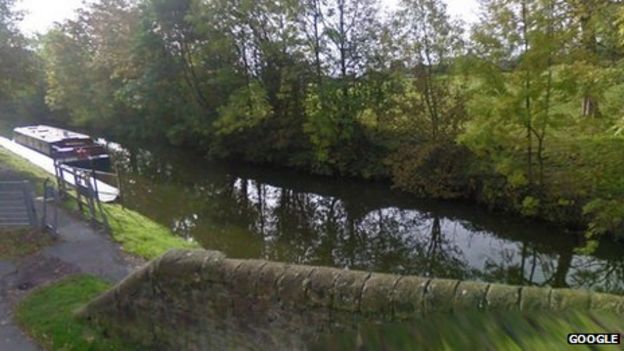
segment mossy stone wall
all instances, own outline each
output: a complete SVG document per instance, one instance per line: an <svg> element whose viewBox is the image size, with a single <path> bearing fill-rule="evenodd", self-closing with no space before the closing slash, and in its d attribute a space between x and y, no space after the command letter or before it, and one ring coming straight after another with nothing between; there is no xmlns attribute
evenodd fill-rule
<svg viewBox="0 0 624 351"><path fill-rule="evenodd" d="M308 342L327 332L356 328L358 323L409 320L433 313L460 313L467 310L564 310L568 309L597 310L624 313L624 297L564 289L521 287L485 283L381 274L321 267L294 265L257 260L228 259L221 252L198 250L174 250L153 261L86 306L78 315L106 328L110 332L137 341L154 350L255 349L304 349Z"/></svg>

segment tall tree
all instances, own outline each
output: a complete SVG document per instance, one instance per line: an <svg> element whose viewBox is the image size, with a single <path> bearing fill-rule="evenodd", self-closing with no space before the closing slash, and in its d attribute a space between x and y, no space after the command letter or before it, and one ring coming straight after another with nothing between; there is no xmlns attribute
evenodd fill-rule
<svg viewBox="0 0 624 351"><path fill-rule="evenodd" d="M526 0L489 0L483 2L484 14L482 22L475 32L475 48L481 60L474 66L480 68L482 84L479 88L481 92L473 105L473 113L478 114L468 134L475 150L482 148L492 155L498 155L497 169L505 175L513 186L526 186L530 189L537 183L541 189L544 181L543 167L546 136L555 123L555 118L562 115L553 113L557 91L554 73L561 60L569 35L562 16L564 4L551 0L530 1ZM514 165L518 159L524 159L524 172ZM524 158L510 150L517 150L523 144ZM538 164L538 172L534 171L536 160ZM501 155L500 150L505 150L506 155Z"/></svg>
<svg viewBox="0 0 624 351"><path fill-rule="evenodd" d="M587 117L601 116L600 101L604 92L603 86L595 81L606 78L605 65L610 61L621 59L624 54L622 47L617 38L617 32L614 27L622 7L621 1L615 0L567 0L562 10L570 30L574 32L574 48L572 53L573 59L579 63L579 69L584 71L578 78L578 83L581 88L581 115Z"/></svg>
<svg viewBox="0 0 624 351"><path fill-rule="evenodd" d="M359 157L353 148L362 141L362 132L358 120L365 109L366 75L371 62L371 54L375 51L380 32L380 24L377 16L378 6L374 0L359 1L351 0L334 0L320 5L322 10L323 41L312 40L313 45L324 43L321 53L325 60L325 73L323 79L318 79L308 91L306 112L307 118L304 128L316 150L316 164L325 164L342 172L347 172L350 164L356 161ZM319 11L312 11L312 16L318 16Z"/></svg>
<svg viewBox="0 0 624 351"><path fill-rule="evenodd" d="M26 47L26 40L22 34L18 30L17 25L22 18L22 14L15 10L15 0L0 0L0 100L5 102L15 97L15 92L25 87L34 78L32 75L32 66L33 62L32 57Z"/></svg>
<svg viewBox="0 0 624 351"><path fill-rule="evenodd" d="M463 109L464 99L457 87L461 87L451 72L454 61L462 54L462 29L458 23L453 23L447 13L446 4L439 0L403 0L396 16L398 20L396 24L400 43L401 57L411 75L412 89L416 92L417 98L410 101L410 110L405 112L416 117L421 127L426 130L425 137L431 141L452 140L457 134L464 115Z"/></svg>

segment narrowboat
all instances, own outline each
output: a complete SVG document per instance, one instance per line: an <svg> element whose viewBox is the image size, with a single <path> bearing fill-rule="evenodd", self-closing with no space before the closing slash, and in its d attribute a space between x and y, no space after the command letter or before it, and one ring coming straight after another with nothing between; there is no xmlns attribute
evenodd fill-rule
<svg viewBox="0 0 624 351"><path fill-rule="evenodd" d="M39 152L53 159L58 162L74 167L89 169L93 169L108 172L111 168L111 164L110 157L103 146L96 143L90 136L83 134L63 129L42 125L15 128L13 131L13 140L17 143Z"/></svg>

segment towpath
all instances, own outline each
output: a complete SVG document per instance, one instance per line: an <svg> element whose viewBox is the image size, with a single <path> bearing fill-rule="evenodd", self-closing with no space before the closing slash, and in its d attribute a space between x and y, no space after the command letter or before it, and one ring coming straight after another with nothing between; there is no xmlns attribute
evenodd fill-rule
<svg viewBox="0 0 624 351"><path fill-rule="evenodd" d="M118 244L114 243L105 232L92 228L77 216L59 208L59 234L52 245L32 255L12 261L0 260L0 350L14 350L27 351L40 349L37 345L21 332L15 323L13 316L13 309L17 302L35 288L56 281L65 276L78 273L85 273L97 276L113 283L118 281L143 264L142 260L124 254ZM39 207L37 213L41 213Z"/></svg>

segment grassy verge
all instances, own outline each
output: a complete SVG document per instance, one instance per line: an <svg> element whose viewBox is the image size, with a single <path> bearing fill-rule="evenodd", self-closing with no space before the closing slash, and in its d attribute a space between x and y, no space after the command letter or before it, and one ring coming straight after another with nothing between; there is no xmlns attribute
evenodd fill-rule
<svg viewBox="0 0 624 351"><path fill-rule="evenodd" d="M42 190L42 185L46 178L54 179L54 177L42 169L33 165L26 160L1 147L0 148L0 173L4 167L11 173L17 175L21 178L26 179L32 182L36 185L36 189L39 194Z"/></svg>
<svg viewBox="0 0 624 351"><path fill-rule="evenodd" d="M184 240L184 239L174 235L168 228L146 217L135 211L124 208L117 204L103 204L103 208L109 222L111 235L116 242L120 243L125 251L149 260L157 257L169 250L174 248L183 249L187 249L200 248L197 243ZM69 199L62 205L67 209L75 212L79 212L77 203L74 199ZM84 213L86 214L87 209L83 208Z"/></svg>
<svg viewBox="0 0 624 351"><path fill-rule="evenodd" d="M200 248L197 243L187 241L175 235L167 228L134 211L122 208L121 206L113 204L105 204L104 209L107 215L113 239L122 244L125 251L132 253L147 259L153 259L173 248Z"/></svg>
<svg viewBox="0 0 624 351"><path fill-rule="evenodd" d="M72 313L98 295L110 288L108 283L90 276L76 276L37 290L27 297L17 306L16 315L17 321L29 335L39 342L44 348L52 350L72 350L76 351L87 350L91 351L106 350L131 350L136 348L121 340L107 337L100 331L92 328L76 319Z"/></svg>
<svg viewBox="0 0 624 351"><path fill-rule="evenodd" d="M167 228L133 210L123 208L116 204L105 204L104 208L107 214L113 239L121 244L126 252L148 259L154 258L173 248L198 248L199 245L176 236ZM52 176L46 172L4 149L0 147L0 165L12 170L37 184L38 190L45 179ZM76 208L74 201L68 201L67 206L72 209Z"/></svg>
<svg viewBox="0 0 624 351"><path fill-rule="evenodd" d="M568 333L622 333L624 326L621 316L604 313L596 314L572 311L552 314L537 312L530 315L506 311L508 312L469 312L460 314L434 315L410 323L379 325L367 325L360 328L357 334L348 332L323 338L311 350L493 350L606 350L621 350L620 345L603 346L587 345L569 345L567 341Z"/></svg>
<svg viewBox="0 0 624 351"><path fill-rule="evenodd" d="M4 229L0 229L0 259L12 259L28 255L33 253L48 245L52 242L51 237L47 234L37 230L29 229L8 230Z"/></svg>

